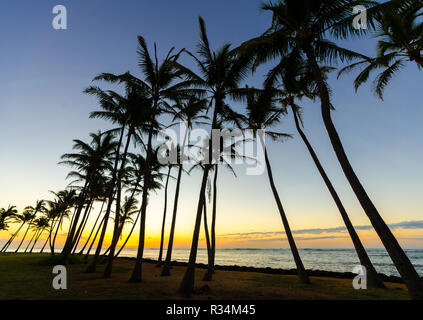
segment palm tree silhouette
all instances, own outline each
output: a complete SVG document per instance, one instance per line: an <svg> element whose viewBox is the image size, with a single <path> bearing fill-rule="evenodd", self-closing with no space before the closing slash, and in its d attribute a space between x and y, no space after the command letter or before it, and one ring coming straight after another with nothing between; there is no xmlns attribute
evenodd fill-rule
<svg viewBox="0 0 423 320"><path fill-rule="evenodd" d="M9 206L7 210L3 209L2 210L0 219L4 221L6 220L12 220L12 222L21 222L21 223L17 231L15 231L0 251L1 252L5 252L18 234L21 229L25 224L28 220L28 216L25 212L21 215L19 215L17 210L15 206ZM2 223L4 226L4 222Z"/></svg>
<svg viewBox="0 0 423 320"><path fill-rule="evenodd" d="M194 95L183 101L179 101L172 107L170 113L174 115L173 121L173 125L179 124L181 127L184 123L184 134L182 145L176 147L177 160L178 164L178 173L176 183L173 209L171 225L167 249L165 262L160 276L170 276L170 266L172 253L178 206L180 185L181 185L182 174L184 169L184 163L187 157L186 152L187 141L189 141L189 134L192 129L194 124L198 125L205 124L203 120L207 119L209 118L201 113L206 110L207 101L203 99L199 99ZM174 122L177 120L181 121L180 123Z"/></svg>
<svg viewBox="0 0 423 320"><path fill-rule="evenodd" d="M373 86L376 94L383 100L383 91L398 71L405 67L407 61L415 62L419 69L423 67L423 37L422 33L423 27L423 23L418 19L421 15L420 11L422 6L417 0L416 2L400 7L388 8L383 14L378 24L378 36L383 38L377 42L377 54L376 58L362 60L345 67L340 70L338 77L342 74L350 71L358 67L365 67L356 78L354 82L356 92L360 86L369 79L370 73L378 69L385 69L374 79Z"/></svg>
<svg viewBox="0 0 423 320"><path fill-rule="evenodd" d="M201 76L180 65L178 67L190 81L200 89L204 89L209 96L209 109L212 109L212 118L211 129L218 129L218 117L230 112L230 109L225 102L227 96L237 100L242 92L238 87L239 83L244 79L251 64L251 60L249 57L239 56L236 51L230 49L230 44L223 45L218 51L211 51L204 20L199 16L200 36L200 41L197 47L197 52L200 58L195 57L192 53L186 51L195 61L200 71ZM179 288L180 294L184 296L191 296L194 287L195 267L202 214L205 200L205 193L208 175L212 165L212 155L211 150L204 168L200 190L195 223L188 266Z"/></svg>
<svg viewBox="0 0 423 320"><path fill-rule="evenodd" d="M29 220L27 221L28 225L24 234L18 246L15 251L15 253L17 253L25 239L28 232L34 219L36 218L37 213L41 212L45 212L46 209L44 205L44 200L40 200L36 201L35 207L29 206L25 207L23 214L23 215L27 216Z"/></svg>
<svg viewBox="0 0 423 320"><path fill-rule="evenodd" d="M109 159L116 148L117 144L112 133L111 132L105 133L97 132L99 133L91 133L90 136L92 140L89 144L77 139L74 142L73 149L80 152L65 154L61 157L62 161L58 163L76 167L79 172L72 171L67 177L75 176L76 175L82 177L84 181L84 185L79 194L78 206L72 222L69 231L65 245L62 252L65 265L69 256L76 242L77 237L75 237L79 220L83 207L87 204L87 200L90 194L90 188L99 172L101 172L110 169ZM83 221L79 224L82 225Z"/></svg>
<svg viewBox="0 0 423 320"><path fill-rule="evenodd" d="M367 59L367 57L345 49L338 46L329 40L329 36L338 39L345 39L355 34L365 33L367 31L362 29L358 31L354 29L353 21L355 17L351 12L351 8L355 5L357 1L317 0L283 0L275 4L271 3L262 6L263 10L270 11L273 15L272 24L265 34L257 38L248 41L241 46L248 55L255 54L257 64L278 56L284 56L292 52L304 58L312 71L321 104L321 111L324 124L337 158L346 177L360 203L394 263L398 271L406 284L412 298L423 299L423 283L407 256L374 205L360 181L350 163L331 117L332 107L328 85L325 80L319 62L346 62L356 59ZM392 6L397 1L391 1L381 4L377 4L371 1L360 1L359 5L367 6L368 25L374 25L374 20L379 16L382 9Z"/></svg>
<svg viewBox="0 0 423 320"><path fill-rule="evenodd" d="M34 222L33 226L35 238L34 237L34 242L29 252L31 254L37 242L41 236L44 231L49 229L50 226L49 221L50 220L48 217L44 216L44 217L37 218Z"/></svg>
<svg viewBox="0 0 423 320"><path fill-rule="evenodd" d="M255 98L256 93L252 91L247 98L247 107L246 124L248 128L255 130L257 136L260 141L265 158L266 167L271 188L273 194L280 214L287 238L296 265L299 278L304 283L310 283L310 281L300 256L284 209L275 185L267 149L265 143L264 134L266 134L274 140L290 138L291 135L283 133L267 130L272 126L280 122L282 113L279 109L275 107L273 98L267 91Z"/></svg>

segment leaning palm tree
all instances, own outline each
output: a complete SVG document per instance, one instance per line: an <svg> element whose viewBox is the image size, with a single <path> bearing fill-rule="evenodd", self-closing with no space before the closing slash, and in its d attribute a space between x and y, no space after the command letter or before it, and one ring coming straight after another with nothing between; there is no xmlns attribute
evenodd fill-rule
<svg viewBox="0 0 423 320"><path fill-rule="evenodd" d="M131 199L137 194L143 191L140 183L144 176L144 172L146 169L146 164L144 156L132 154L131 167L130 165L129 171L131 176L130 179L128 191L131 192ZM158 160L157 157L153 157L150 166L150 183L148 181L149 191L156 191L162 188L163 186L161 182L164 178L164 174L160 172L160 171L163 166ZM141 215L141 210L139 210L135 220L133 221L132 226L124 242L120 247L118 252L115 254L115 258L119 255L126 245L130 238ZM122 230L119 232L122 234ZM157 148L156 154L158 150Z"/></svg>
<svg viewBox="0 0 423 320"><path fill-rule="evenodd" d="M414 1L411 5L398 8L390 8L384 12L378 24L378 36L382 38L377 44L377 58L367 59L352 64L341 69L338 76L359 67L364 67L353 83L356 90L368 80L371 72L378 69L382 69L382 72L378 74L373 83L373 87L377 95L383 100L383 91L393 77L402 69L406 66L406 62L415 62L419 69L423 67L423 24L420 18L422 14L421 11L423 5L423 1Z"/></svg>
<svg viewBox="0 0 423 320"><path fill-rule="evenodd" d="M32 215L32 219L28 222L28 226L22 239L21 240L21 241L17 248L16 247L15 254L19 250L22 244L25 239L28 232L34 219L35 219L37 214L41 212L42 213L43 213L47 210L45 206L45 201L43 200L37 200L35 205L34 207L30 206L25 207L24 212L24 213L27 212Z"/></svg>
<svg viewBox="0 0 423 320"><path fill-rule="evenodd" d="M282 106L281 112L287 113L291 108L296 128L299 134L307 148L335 203L340 213L351 238L358 257L362 266L366 267L369 286L384 288L384 286L364 248L338 195L315 152L302 129L303 124L301 107L296 102L305 97L315 101L317 95L316 88L311 71L303 61L296 60L297 57L287 56L279 65L277 71L273 70L269 72L264 85L267 89L264 94L270 95L268 100L271 104L275 98ZM331 72L333 68L323 67L322 71ZM258 111L262 110L260 105L257 105Z"/></svg>
<svg viewBox="0 0 423 320"><path fill-rule="evenodd" d="M61 157L62 161L58 163L68 165L76 168L80 174L84 177L84 184L79 194L79 199L77 209L70 227L65 245L62 252L65 265L69 256L75 244L77 239L75 236L77 232L77 226L83 224L79 220L82 210L87 203L87 201L90 195L90 189L95 181L97 176L110 168L110 164L109 160L113 152L115 152L117 144L112 133L103 133L99 132L90 134L92 140L90 143L86 143L81 140L74 140L74 144L73 149L80 152L65 154ZM68 176L74 176L75 172L71 172Z"/></svg>
<svg viewBox="0 0 423 320"><path fill-rule="evenodd" d="M7 222L10 221L15 221L18 213L18 211L15 206L9 205L7 209L2 208L1 210L0 208L0 218L2 222L2 226L3 230L7 230L8 227ZM10 244L13 240L15 235L17 234L13 233L11 237L9 239L4 245L0 251L1 252L5 251Z"/></svg>
<svg viewBox="0 0 423 320"><path fill-rule="evenodd" d="M147 106L148 115L145 119L145 124L147 128L146 159L146 167L149 168L151 163L153 154L152 143L153 136L157 133L160 126L157 120L158 115L165 111L165 100L170 99L177 99L188 95L191 91L192 81L179 81L182 72L175 69L173 65L179 57L180 53L173 54L173 48L169 51L165 59L160 64L157 57L156 45L154 59L151 58L147 45L143 37L138 36L138 47L139 65L145 78L144 81L133 76L128 73L118 76L107 74L102 75L101 78L112 82L119 82L141 88L139 90L145 93L150 100L151 104ZM145 170L143 181L144 181L143 191L141 205L141 214L140 233L137 257L132 274L129 281L134 282L139 282L142 278L142 259L144 251L145 235L145 223L150 176L150 170ZM106 267L105 276L111 272L111 266ZM112 252L109 253L109 265L113 258Z"/></svg>
<svg viewBox="0 0 423 320"><path fill-rule="evenodd" d="M41 217L37 219L34 221L34 225L33 227L35 236L33 245L32 246L29 252L30 253L32 253L33 249L34 249L37 242L41 236L44 231L49 229L50 227L50 222L49 224L50 218L46 216L45 217Z"/></svg>
<svg viewBox="0 0 423 320"><path fill-rule="evenodd" d="M412 264L371 200L352 167L331 117L332 106L329 87L321 69L321 63L346 62L356 59L367 59L367 57L343 48L330 41L331 37L335 39L346 39L353 35L366 33L365 29L355 30L354 16L351 10L355 5L363 5L367 7L368 29L374 25L375 18L379 17L382 10L397 4L398 0L388 1L382 4L373 1L303 0L282 0L275 3L269 3L262 6L264 10L269 11L273 14L272 25L262 36L248 41L240 47L247 56L252 55L256 56L256 65L277 57L284 58L289 52L301 56L311 68L321 104L321 113L325 127L338 160L344 173L356 196L400 274L406 284L412 298L423 299L423 283Z"/></svg>
<svg viewBox="0 0 423 320"><path fill-rule="evenodd" d="M270 127L275 125L280 122L282 113L277 109L273 103L271 95L265 92L257 98L254 97L255 93L253 92L249 94L247 101L247 109L246 122L247 128L254 130L260 141L264 155L269 180L272 192L276 202L282 221L290 248L296 265L299 278L302 283L309 283L310 281L298 251L288 220L275 184L269 159L267 149L265 143L264 134L266 134L274 140L290 138L289 134L282 133L268 130Z"/></svg>
<svg viewBox="0 0 423 320"><path fill-rule="evenodd" d="M191 53L187 52L195 61L200 71L201 76L182 66L178 66L192 82L198 87L204 89L209 95L209 106L212 111L212 117L211 130L218 129L218 123L219 119L225 112L231 110L225 101L228 98L239 98L240 92L238 87L240 83L246 76L251 64L251 58L238 55L236 51L231 50L229 44L223 45L218 51L211 51L204 20L199 16L200 36L200 41L197 47L198 58ZM209 172L212 166L212 148L209 148L209 153L205 158L205 165L200 190L193 235L188 266L179 288L180 294L184 296L191 296L194 287L195 267L201 223L202 214L205 200L205 192Z"/></svg>

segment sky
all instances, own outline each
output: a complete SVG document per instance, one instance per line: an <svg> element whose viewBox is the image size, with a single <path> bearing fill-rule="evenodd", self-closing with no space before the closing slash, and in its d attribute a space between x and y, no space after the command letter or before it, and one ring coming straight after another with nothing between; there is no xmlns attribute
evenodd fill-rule
<svg viewBox="0 0 423 320"><path fill-rule="evenodd" d="M120 73L129 71L140 77L136 54L137 34L145 37L150 48L157 42L159 56L163 57L172 46L194 50L199 38L198 15L204 18L212 47L216 49L223 44L230 43L235 47L245 41L262 33L269 26L271 15L259 10L260 1L249 0L213 1L154 1L117 0L29 1L20 0L0 2L0 36L2 43L0 58L0 208L13 204L20 210L40 199L52 199L51 191L64 189L70 181L65 180L69 168L57 164L61 155L72 150L72 138L87 140L90 132L112 128L108 122L88 118L90 112L99 109L95 99L82 93L96 75L103 72ZM422 169L423 157L421 121L423 115L421 86L422 72L410 64L389 84L383 102L372 93L371 83L365 85L356 93L353 88L354 73L337 79L335 74L329 79L334 107L333 118L353 167L382 216L405 248L423 248L423 224ZM297 135L292 117L288 116L276 129L295 136L283 143L267 141L267 147L276 184L299 247L349 248L353 246L343 227L343 222L304 145ZM218 180L217 245L222 248L245 247L286 247L287 243L278 211L272 195L266 173L258 176L246 176L244 167L238 167L236 177L223 168ZM333 152L316 103L303 100L305 131L341 198L366 247L382 246L347 182ZM177 247L190 247L201 176L195 173L183 177L175 239ZM147 247L158 247L163 207L163 191L151 196L147 214ZM362 53L374 56L376 39L371 36L341 44ZM66 5L68 30L54 30L52 8L57 4ZM263 74L271 67L270 63L248 78L245 83L259 88L263 81ZM8 232L0 232L0 243L8 238L17 225L13 225ZM181 62L194 69L191 58L182 55ZM169 184L169 203L173 203L174 181ZM138 239L136 233L127 245L136 246ZM244 106L235 104L234 108L240 112ZM66 224L60 235L67 233ZM170 221L168 217L166 226L169 231ZM200 245L204 246L203 234Z"/></svg>

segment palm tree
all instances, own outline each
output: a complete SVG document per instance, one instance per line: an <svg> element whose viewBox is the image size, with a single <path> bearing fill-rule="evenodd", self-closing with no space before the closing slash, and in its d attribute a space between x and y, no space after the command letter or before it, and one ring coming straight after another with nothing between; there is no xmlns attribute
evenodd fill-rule
<svg viewBox="0 0 423 320"><path fill-rule="evenodd" d="M131 181L129 184L131 187L127 190L131 192L131 199L138 193L142 192L142 188L140 188L140 183L144 176L144 172L146 169L146 163L145 158L141 155L131 154L131 164L128 171L130 172L131 177L129 178ZM163 175L160 171L163 166L159 161L157 157L152 157L152 162L150 165L150 182L148 182L150 192L158 190L162 188L161 182L163 179ZM141 214L141 210L139 210L136 218L132 225L131 229L122 245L119 250L115 255L115 259L124 248L129 240L133 232ZM159 149L159 148L155 152L156 155ZM119 233L122 234L122 229Z"/></svg>
<svg viewBox="0 0 423 320"><path fill-rule="evenodd" d="M355 17L351 12L351 8L357 5L363 5L367 7L368 26L374 25L374 20L384 8L391 6L399 2L394 0L380 4L370 1L305 0L283 0L275 4L271 3L262 6L262 9L269 11L273 14L272 25L264 35L246 42L241 46L248 55L255 55L257 64L279 56L284 56L291 52L301 56L311 68L321 104L321 111L324 124L337 158L345 175L365 212L406 284L412 298L417 299L423 299L423 283L409 259L374 205L360 181L350 163L331 117L332 104L331 104L329 87L325 80L319 63L339 61L343 62L355 59L367 59L367 57L342 48L329 40L331 36L336 39L345 39L355 34L367 32L362 29L358 31L354 29L353 21Z"/></svg>
<svg viewBox="0 0 423 320"><path fill-rule="evenodd" d="M175 105L170 108L170 113L174 115L174 117L172 121L174 125L178 124L185 127L183 141L181 146L177 146L176 155L177 153L178 171L175 192L171 226L167 249L165 262L162 269L161 276L170 276L170 266L173 247L174 236L179 198L179 193L182 175L184 168L183 166L187 156L185 155L187 140L189 141L189 132L191 131L194 124L205 124L204 120L209 118L201 113L206 110L207 104L207 100L199 98L193 95L182 101L178 101ZM180 123L174 122L180 119Z"/></svg>
<svg viewBox="0 0 423 320"><path fill-rule="evenodd" d="M44 211L44 207L42 210L41 207L43 206L42 201L37 201L36 205L36 209L30 206L26 207L22 215L23 216L27 219L29 219L25 222L29 225L27 227L24 235L15 251L15 253L17 253L26 237L27 233L30 228L33 221L36 218L36 214L41 211L42 212Z"/></svg>
<svg viewBox="0 0 423 320"><path fill-rule="evenodd" d="M173 164L168 164L168 171L166 177L166 181L164 191L164 205L162 222L161 235L159 254L157 264L156 266L159 267L162 265L163 245L164 243L165 229L166 218L167 208L167 202L168 184L172 168L173 168Z"/></svg>
<svg viewBox="0 0 423 320"><path fill-rule="evenodd" d="M282 113L273 105L271 95L265 92L257 98L253 96L256 94L252 92L248 95L246 123L247 127L254 130L260 141L265 158L266 167L271 188L273 194L280 214L287 238L297 269L300 281L304 283L309 283L310 281L298 251L288 220L273 179L272 171L264 139L264 132L274 140L292 137L288 134L270 131L267 129L280 122Z"/></svg>
<svg viewBox="0 0 423 320"><path fill-rule="evenodd" d="M18 211L15 206L13 206L9 205L7 209L2 208L1 210L0 208L0 218L3 231L4 230L6 230L8 226L6 223L8 220L12 220L13 222L17 221L19 222L20 221L18 213ZM18 230L14 233L12 235L2 248L0 252L5 252L23 225L21 225Z"/></svg>
<svg viewBox="0 0 423 320"><path fill-rule="evenodd" d="M56 221L53 220L48 240L50 247L51 254L53 257L55 253L54 251L56 239L60 228L63 224L63 220L70 216L70 208L74 207L77 203L78 199L77 193L75 189L68 190L63 190L56 192L52 192L57 198L53 201L48 201L50 208L51 214ZM55 232L53 227L53 226L55 226Z"/></svg>
<svg viewBox="0 0 423 320"><path fill-rule="evenodd" d="M335 189L324 169L314 150L301 127L303 126L302 113L302 108L298 105L296 101L306 97L314 101L317 96L316 88L311 71L303 61L296 60L297 57L287 56L279 65L278 70L271 70L268 74L265 83L266 90L265 94L269 95L268 99L262 99L261 104L266 102L271 103L279 101L282 106L282 111L285 115L290 108L292 111L296 128L299 134L307 148L333 199L342 217L353 243L361 264L367 269L368 282L369 286L384 288L384 284L380 279L363 246ZM321 70L327 73L333 70L333 68L325 67ZM259 112L266 109L257 105L256 107Z"/></svg>
<svg viewBox="0 0 423 320"><path fill-rule="evenodd" d="M146 109L148 116L144 118L147 129L146 167L150 168L153 153L152 146L152 138L157 132L160 126L156 119L158 115L164 112L166 106L163 102L167 99L177 99L187 95L192 90L188 88L193 84L188 81L175 82L180 78L181 74L173 67L173 63L179 58L179 53L172 55L173 47L168 53L163 62L158 62L156 46L155 47L154 61L151 57L146 43L143 37L138 36L138 47L139 65L146 80L137 79L128 73L118 76L107 74L102 75L102 79L114 82L121 82L138 87L140 91L144 92L151 102ZM145 234L145 223L150 177L150 170L145 170L143 179L144 183L142 195L140 233L137 257L129 282L140 282L142 278L142 259L144 250ZM111 263L115 254L111 250L109 256L109 262L105 272L105 276L110 275L111 269Z"/></svg>
<svg viewBox="0 0 423 320"><path fill-rule="evenodd" d="M377 54L376 58L363 60L352 64L341 69L338 76L345 72L351 71L357 67L366 66L355 79L354 86L356 90L369 78L371 72L378 69L385 69L375 78L373 86L376 93L383 101L383 91L395 74L405 67L407 61L415 62L419 69L423 67L423 24L419 19L421 15L419 11L423 8L421 1L417 1L408 6L397 8L390 8L384 12L380 20L378 34L382 39L377 42Z"/></svg>
<svg viewBox="0 0 423 320"><path fill-rule="evenodd" d="M125 85L125 96L122 96L112 91L105 92L96 87L91 87L86 90L87 93L96 95L100 99L101 107L106 110L92 113L91 117L99 117L120 124L121 138L127 128L127 136L124 151L120 157L118 148L116 155L115 167L112 174L112 180L107 209L105 215L109 216L113 202L113 196L116 188L116 212L120 212L121 184L122 179L131 138L141 139L136 135L138 130L144 132L148 130L146 122L150 115L151 98L144 87L133 81L134 78L129 73L119 76L108 74L102 74L96 77L95 80L104 80L112 82L122 81ZM115 248L118 240L118 221L115 221L112 243L110 249L109 259L104 274L105 277L110 277ZM95 256L87 270L89 272L94 272L107 225L107 217L103 226L103 230ZM120 169L117 168L120 161Z"/></svg>
<svg viewBox="0 0 423 320"><path fill-rule="evenodd" d="M60 158L63 159L60 163L76 167L79 172L71 172L68 176L73 176L75 175L83 177L84 185L79 195L78 207L73 219L73 223L71 224L66 242L62 252L65 265L77 239L75 236L77 230L76 230L82 210L90 194L90 189L98 174L99 175L106 170L110 169L110 164L109 160L117 145L113 135L111 132L105 133L97 132L99 133L91 133L90 136L92 139L91 143L86 143L80 140L74 140L73 150L80 150L76 153L65 154ZM79 224L82 225L83 221Z"/></svg>
<svg viewBox="0 0 423 320"><path fill-rule="evenodd" d="M251 60L249 57L239 56L236 51L230 50L230 44L223 45L218 51L212 51L207 36L204 20L199 16L200 36L200 41L197 47L197 52L200 58L195 57L192 53L186 51L195 61L200 70L201 76L182 66L178 66L185 74L197 87L205 90L209 95L209 105L213 112L211 129L218 129L218 117L221 117L231 109L225 102L226 97L239 98L241 92L238 87L239 83L244 79L251 64ZM212 166L212 156L210 147L210 152L204 168L200 190L195 223L189 261L184 277L179 288L179 292L184 296L190 296L193 292L195 273L195 266L202 215L205 199L205 191L209 172ZM214 109L212 106L214 102Z"/></svg>
<svg viewBox="0 0 423 320"><path fill-rule="evenodd" d="M34 226L33 226L35 238L34 237L34 242L29 252L31 254L37 242L41 236L43 232L49 228L50 227L49 220L51 220L47 217L41 217L34 220Z"/></svg>

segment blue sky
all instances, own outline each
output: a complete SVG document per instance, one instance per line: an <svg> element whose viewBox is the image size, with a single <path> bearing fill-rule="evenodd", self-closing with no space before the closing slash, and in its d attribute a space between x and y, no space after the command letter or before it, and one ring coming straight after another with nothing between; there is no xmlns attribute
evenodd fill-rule
<svg viewBox="0 0 423 320"><path fill-rule="evenodd" d="M97 109L95 99L82 93L83 89L91 84L92 78L102 72L122 73L129 70L139 76L136 55L136 35L144 35L151 49L155 40L162 57L172 46L194 50L198 39L198 15L205 19L211 44L215 48L225 43L236 45L263 32L270 23L270 15L259 11L259 1L248 0L212 1L114 1L110 0L36 1L19 1L0 2L0 37L2 41L0 60L0 182L0 208L15 203L20 209L38 199L51 197L47 191L63 189L68 168L56 165L61 154L70 151L73 138L87 139L89 132L111 127L101 120L88 119L89 112ZM389 224L422 219L422 201L423 161L421 120L423 115L421 81L423 73L411 64L387 88L384 102L375 97L369 84L362 87L356 95L352 85L353 75L337 79L333 75L329 82L333 91L333 101L336 108L333 117L352 164L379 210ZM268 148L277 184L293 229L326 228L342 226L342 221L302 142L296 137L282 144L269 142ZM219 212L218 229L222 234L241 232L272 232L282 228L270 191L266 175L255 177L245 176L240 169L237 180L227 172L219 178ZM318 104L303 102L305 130L346 206L354 223L366 226L368 222L344 177L332 150L320 116ZM196 174L183 181L180 230L191 233L199 180ZM66 5L68 15L68 30L54 30L51 25L53 17L52 8L58 4ZM160 193L151 200L148 222L152 230L159 229L162 204ZM374 54L375 39L356 39L344 44L348 47L366 54ZM278 128L284 132L296 134L290 115ZM260 86L263 79L260 72L247 80L248 85ZM192 67L192 60L183 56L182 62ZM410 246L422 246L422 241ZM378 246L376 239L371 245Z"/></svg>

